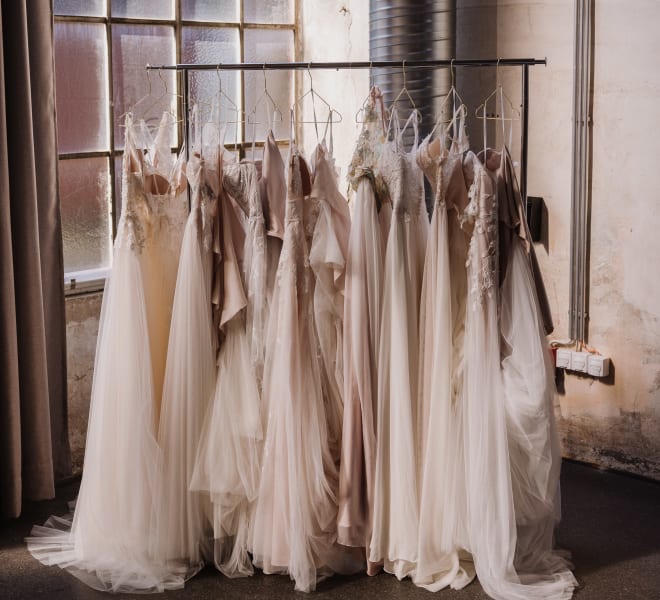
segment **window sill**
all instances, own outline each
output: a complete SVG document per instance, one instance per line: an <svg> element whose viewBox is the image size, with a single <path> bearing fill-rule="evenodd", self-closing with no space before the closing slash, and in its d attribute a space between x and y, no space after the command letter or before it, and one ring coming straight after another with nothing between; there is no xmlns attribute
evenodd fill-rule
<svg viewBox="0 0 660 600"><path fill-rule="evenodd" d="M106 280L110 272L110 268L104 268L100 269L95 269L65 273L64 281L65 287L65 297L70 297L103 291L104 289Z"/></svg>

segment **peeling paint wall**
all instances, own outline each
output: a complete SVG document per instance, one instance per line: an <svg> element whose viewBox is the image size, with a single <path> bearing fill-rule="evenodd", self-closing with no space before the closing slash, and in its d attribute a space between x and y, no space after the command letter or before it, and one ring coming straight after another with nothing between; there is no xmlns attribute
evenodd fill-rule
<svg viewBox="0 0 660 600"><path fill-rule="evenodd" d="M567 373L562 384L560 426L565 456L660 479L660 232L658 144L654 137L660 126L660 71L657 67L660 45L655 26L660 18L660 4L651 0L635 0L632 4L615 0L595 1L592 206L591 228L589 344L612 358L615 371L604 381ZM556 326L554 337L567 338L568 326L571 190L572 107L574 3L569 0L457 0L458 57L503 56L547 57L549 66L530 68L529 195L543 196L548 209L547 240L537 248L552 305ZM494 79L464 71L458 87L473 109L495 86ZM501 69L504 88L516 102L520 97L520 70ZM472 142L481 144L481 131L472 131Z"/></svg>
<svg viewBox="0 0 660 600"><path fill-rule="evenodd" d="M67 361L68 405L68 420L73 470L75 475L82 471L92 380L102 294L97 293L88 295L67 298L65 305L66 311Z"/></svg>

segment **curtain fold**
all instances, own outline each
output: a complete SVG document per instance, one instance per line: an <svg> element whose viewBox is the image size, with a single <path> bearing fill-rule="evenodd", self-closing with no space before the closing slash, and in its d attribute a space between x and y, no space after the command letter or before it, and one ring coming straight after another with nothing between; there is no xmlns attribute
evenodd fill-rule
<svg viewBox="0 0 660 600"><path fill-rule="evenodd" d="M1 0L0 93L0 517L18 517L23 499L35 500L54 497L54 481L71 473L67 423L66 352L62 244L57 177L52 3L47 1Z"/></svg>

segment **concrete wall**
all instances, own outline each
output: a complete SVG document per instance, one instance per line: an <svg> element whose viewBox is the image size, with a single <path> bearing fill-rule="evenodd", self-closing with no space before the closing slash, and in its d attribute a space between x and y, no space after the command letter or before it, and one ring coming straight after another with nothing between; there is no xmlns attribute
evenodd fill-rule
<svg viewBox="0 0 660 600"><path fill-rule="evenodd" d="M102 292L80 296L70 297L66 300L67 365L68 399L68 419L73 469L74 474L80 473L82 469L90 399L100 312L102 297Z"/></svg>
<svg viewBox="0 0 660 600"><path fill-rule="evenodd" d="M594 95L589 344L612 358L615 373L603 381L567 373L563 385L560 426L565 456L660 479L660 272L657 266L660 260L660 223L656 133L660 128L660 71L657 67L660 43L654 27L660 18L660 4L650 0L598 0L595 4ZM544 197L548 211L548 238L538 249L556 323L555 338L567 338L568 326L571 177L573 44L573 4L570 0L536 1L512 0L458 0L458 56L506 56L548 57L548 67L532 67L530 85L531 101L528 194ZM459 81L466 103L476 106L494 87L494 79L464 71ZM505 90L517 101L520 96L520 74L514 69L501 70ZM472 129L472 144L481 144L481 131Z"/></svg>

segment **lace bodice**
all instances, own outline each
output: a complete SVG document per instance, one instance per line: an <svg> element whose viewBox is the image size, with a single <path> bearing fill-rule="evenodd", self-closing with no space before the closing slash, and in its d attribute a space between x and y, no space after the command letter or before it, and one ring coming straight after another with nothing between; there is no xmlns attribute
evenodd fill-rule
<svg viewBox="0 0 660 600"><path fill-rule="evenodd" d="M483 165L477 156L470 150L464 160L464 170L469 174L466 178L471 183L468 195L469 203L464 212L465 219L473 222L474 228L470 243L467 265L470 284L469 292L474 310L480 306L487 297L491 299L498 289L498 212L496 188L496 182L493 176Z"/></svg>
<svg viewBox="0 0 660 600"><path fill-rule="evenodd" d="M379 88L375 87L371 90L367 105L364 108L363 127L357 141L353 156L348 169L348 180L352 190L357 191L359 181L366 176L372 183L379 206L390 201L389 191L379 164L381 153L387 142L384 124L386 113L383 103L382 93Z"/></svg>
<svg viewBox="0 0 660 600"><path fill-rule="evenodd" d="M412 217L418 217L423 209L423 184L422 173L414 158L396 148L394 143L390 142L381 154L379 165L385 182L388 188L392 203L393 214L402 214Z"/></svg>
<svg viewBox="0 0 660 600"><path fill-rule="evenodd" d="M184 191L186 187L185 166L183 159L183 151L175 160L162 158L165 154L163 148L164 138L160 133L167 124L165 117L161 123L159 133L153 146L149 146L147 141L143 148L138 144L136 127L130 114L126 116L126 139L122 175L122 213L120 219L116 243L121 247L127 244L133 251L141 252L147 244L172 239L174 244L178 248L188 212ZM147 126L141 121L140 126L144 135Z"/></svg>

